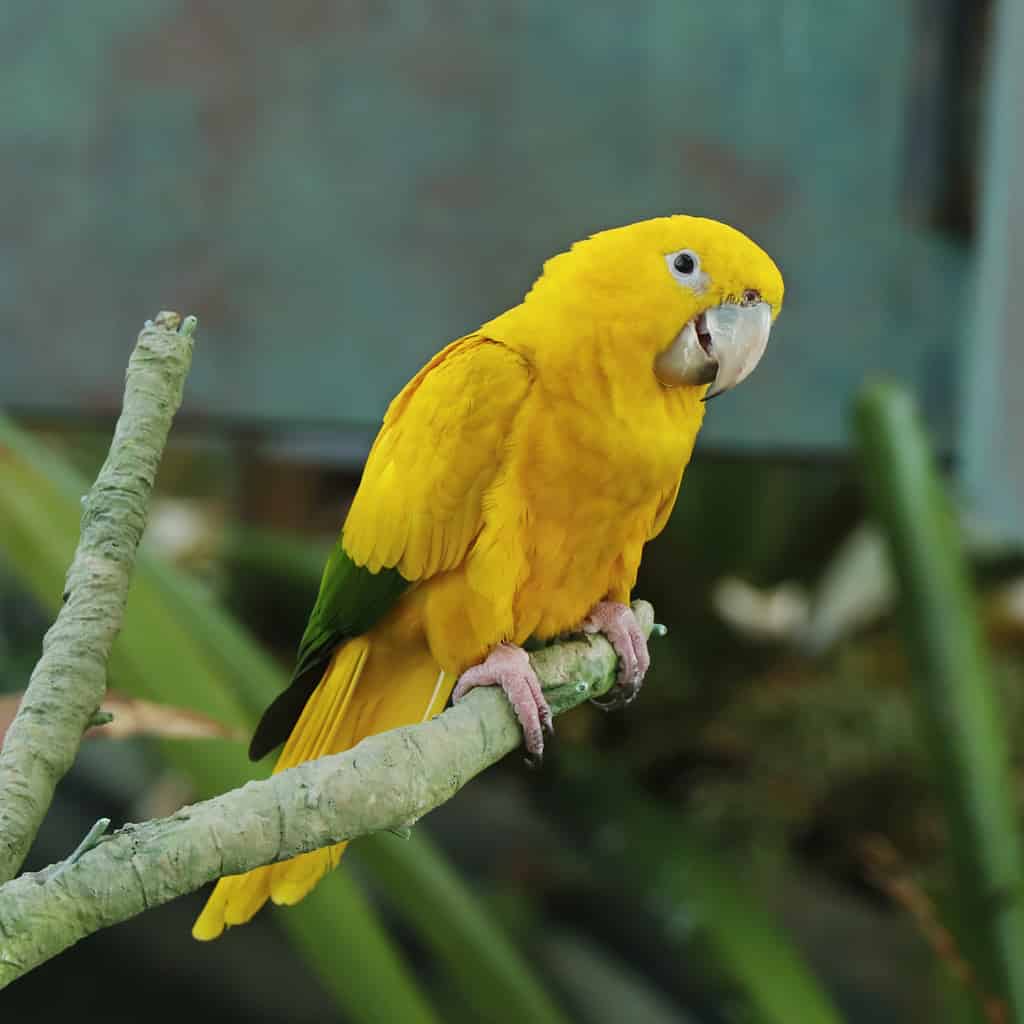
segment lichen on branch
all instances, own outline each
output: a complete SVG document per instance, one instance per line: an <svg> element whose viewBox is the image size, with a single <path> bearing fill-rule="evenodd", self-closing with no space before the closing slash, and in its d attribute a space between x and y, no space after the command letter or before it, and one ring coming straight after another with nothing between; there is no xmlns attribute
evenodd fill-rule
<svg viewBox="0 0 1024 1024"><path fill-rule="evenodd" d="M43 653L32 674L18 712L5 737L0 756L0 882L12 878L19 869L51 803L55 787L74 762L82 736L105 694L107 664L111 647L120 628L136 553L146 522L150 494L173 417L181 401L184 383L191 361L195 318L164 311L142 329L128 366L123 407L108 456L89 494L84 498L80 541L66 578L63 606L43 641Z"/></svg>
<svg viewBox="0 0 1024 1024"><path fill-rule="evenodd" d="M125 827L65 861L0 886L0 988L89 934L196 889L222 875L239 873L317 848L377 832L402 830L454 795L469 780L519 746L523 737L508 701L496 688L480 688L433 720L369 737L348 751L312 761L184 809L168 818ZM618 663L612 647L601 635L560 642L530 655L555 715L607 692L614 682ZM633 606L646 635L653 629L653 608L643 601Z"/></svg>

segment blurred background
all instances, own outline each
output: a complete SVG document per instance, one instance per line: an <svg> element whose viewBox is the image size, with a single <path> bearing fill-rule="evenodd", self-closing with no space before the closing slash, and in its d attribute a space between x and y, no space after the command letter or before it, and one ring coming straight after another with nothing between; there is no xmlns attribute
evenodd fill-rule
<svg viewBox="0 0 1024 1024"><path fill-rule="evenodd" d="M165 307L200 317L193 371L159 476L149 532L110 674L120 735L88 739L34 848L31 867L66 856L100 815L122 821L160 815L250 777L243 742L262 706L282 683L385 403L436 349L521 299L545 258L594 230L679 210L737 225L772 253L787 279L787 303L759 372L712 407L668 529L648 550L637 591L669 626L640 701L612 716L587 706L567 717L540 773L509 757L412 831L358 842L337 873L298 909L269 911L209 947L188 937L202 893L90 938L4 992L4 1007L44 1020L138 1020L140 1005L199 1021L853 1022L1016 1021L973 953L950 857L949 779L920 728L930 693L911 670L889 558L864 490L850 411L865 380L884 375L913 395L960 516L990 671L963 684L992 689L1014 753L1024 728L1024 460L1020 455L1024 358L1015 339L1024 220L1020 196L1023 0L894 0L853 5L615 1L594 3L116 0L79 5L43 0L0 7L0 685L0 725L9 720L57 603L76 538L78 503L104 456L121 398L124 369L141 322ZM1017 807L1021 778L1016 755L1007 796Z"/></svg>

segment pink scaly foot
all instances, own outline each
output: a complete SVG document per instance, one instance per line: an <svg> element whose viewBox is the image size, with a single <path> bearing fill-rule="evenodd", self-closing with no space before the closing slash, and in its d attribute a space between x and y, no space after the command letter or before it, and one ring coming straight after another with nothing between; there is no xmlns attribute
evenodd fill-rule
<svg viewBox="0 0 1024 1024"><path fill-rule="evenodd" d="M625 604L609 601L603 601L598 603L582 625L584 633L602 633L608 639L619 658L619 668L616 683L617 693L609 700L604 702L592 701L604 710L613 710L628 704L636 697L650 664L650 658L646 639L631 608Z"/></svg>
<svg viewBox="0 0 1024 1024"><path fill-rule="evenodd" d="M482 663L471 667L462 673L453 691L452 698L456 702L477 686L499 685L508 698L523 730L527 764L534 766L541 762L544 746L544 733L553 734L553 716L527 654L521 647L505 643L497 645Z"/></svg>

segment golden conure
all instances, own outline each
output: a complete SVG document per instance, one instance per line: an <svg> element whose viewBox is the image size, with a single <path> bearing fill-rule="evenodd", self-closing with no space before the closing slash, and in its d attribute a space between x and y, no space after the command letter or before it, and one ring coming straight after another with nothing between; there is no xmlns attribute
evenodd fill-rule
<svg viewBox="0 0 1024 1024"><path fill-rule="evenodd" d="M539 757L551 715L521 644L575 630L604 631L620 656L619 695L633 697L649 664L646 643L628 607L644 544L666 525L709 398L744 380L760 359L783 298L783 278L767 254L737 230L712 220L676 215L603 231L551 259L523 302L443 349L410 381L388 408L301 642L292 684L265 712L249 751L257 759L285 741L276 770L350 747L368 735L429 718L476 685L501 685L514 706L530 756ZM342 855L344 843L220 881L193 929L197 939L213 939L228 926L245 922L268 900L289 905L303 898Z"/></svg>

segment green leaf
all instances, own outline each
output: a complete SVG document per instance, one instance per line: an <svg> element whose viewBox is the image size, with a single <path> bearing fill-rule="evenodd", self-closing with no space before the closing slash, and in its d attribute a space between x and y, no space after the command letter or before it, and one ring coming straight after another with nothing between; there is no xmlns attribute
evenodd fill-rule
<svg viewBox="0 0 1024 1024"><path fill-rule="evenodd" d="M952 506L942 487L918 413L911 398L897 386L882 383L869 387L859 399L855 423L872 508L886 535L898 583L907 644L913 663L917 706L949 825L957 908L954 913L960 946L972 963L986 992L1006 999L1012 1021L1024 1022L1024 867L1015 811L1004 715L1000 709Z"/></svg>
<svg viewBox="0 0 1024 1024"><path fill-rule="evenodd" d="M737 874L678 821L675 814L633 788L613 766L582 753L564 751L558 789L564 814L584 827L593 836L586 852L588 869L600 877L628 877L637 902L661 924L661 940L690 959L698 942L710 967L726 981L743 1011L743 1019L764 1024L840 1024L840 1016L795 946Z"/></svg>
<svg viewBox="0 0 1024 1024"><path fill-rule="evenodd" d="M481 1020L490 1020L501 1009L502 1019L528 1021L532 1024L563 1024L566 1020L536 979L524 957L486 913L481 903L435 847L420 830L405 841L387 833L360 839L351 850L386 893L387 897L428 943L458 984L461 992Z"/></svg>
<svg viewBox="0 0 1024 1024"><path fill-rule="evenodd" d="M388 1023L431 1024L438 1020L411 983L393 984L406 976L407 969L350 873L337 869L297 906L289 908L279 915L279 921L319 974L339 1005L347 1007L358 1006L361 1020Z"/></svg>

